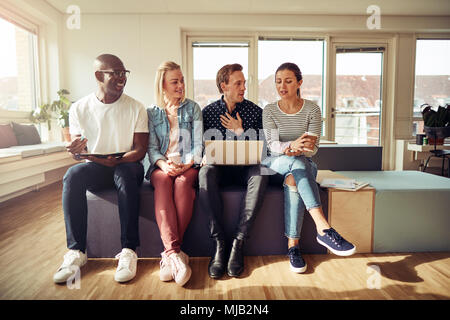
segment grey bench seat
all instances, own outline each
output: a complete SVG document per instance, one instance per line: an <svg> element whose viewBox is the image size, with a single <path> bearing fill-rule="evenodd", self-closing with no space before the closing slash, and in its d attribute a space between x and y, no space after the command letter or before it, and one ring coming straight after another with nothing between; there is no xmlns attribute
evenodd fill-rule
<svg viewBox="0 0 450 320"><path fill-rule="evenodd" d="M287 254L287 240L284 234L284 218L283 214L284 202L282 183L279 176L271 176L271 184L266 191L263 206L255 221L248 240L245 245L245 255L274 255ZM89 257L112 257L120 251L120 229L116 190L105 190L93 193L88 191L88 228L87 249ZM317 153L313 158L320 170L381 170L382 156L382 147L365 145L334 145L321 145ZM146 180L141 189L141 205L139 223L141 247L137 250L140 257L158 257L163 250L158 227L155 220L153 198L153 190ZM191 256L210 256L213 250L207 226L207 213L201 211L196 200L192 219L185 234L182 249ZM224 225L229 227L225 231L229 239L233 236L238 217L241 201L244 196L245 188L234 187L222 189L222 194L224 206ZM310 215L306 213L301 234L300 247L303 253L327 253L326 249L315 241L316 231L314 223ZM319 190L325 216L328 211L328 202L327 193L323 190ZM148 157L144 161L144 168L148 167Z"/></svg>
<svg viewBox="0 0 450 320"><path fill-rule="evenodd" d="M94 192L88 192L88 223L87 252L89 257L112 257L120 251L120 226L117 202L117 195L114 189ZM266 192L262 208L258 215L250 232L250 236L245 245L245 255L274 255L287 254L287 241L284 235L283 196L282 187L269 186ZM139 257L159 257L163 250L163 246L154 213L153 188L145 180L141 190L141 204L139 222L140 241L141 245L137 250ZM213 253L212 242L209 235L207 213L201 210L196 199L192 218L184 237L182 250L191 256L209 256ZM246 190L241 187L225 187L222 191L224 207L224 222L227 240L231 241L239 217L240 207ZM309 214L305 214L304 222L301 236L300 247L303 253L326 253L326 249L317 243L315 239L316 234L314 222ZM321 197L326 207L326 193L321 191Z"/></svg>
<svg viewBox="0 0 450 320"><path fill-rule="evenodd" d="M375 198L373 242L373 252L417 252L450 251L450 179L448 178L418 171L339 171L338 173L351 178L368 182L376 189Z"/></svg>

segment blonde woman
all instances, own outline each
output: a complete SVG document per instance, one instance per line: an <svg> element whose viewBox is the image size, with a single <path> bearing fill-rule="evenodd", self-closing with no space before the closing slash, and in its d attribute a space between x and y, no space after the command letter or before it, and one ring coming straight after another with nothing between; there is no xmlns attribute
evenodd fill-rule
<svg viewBox="0 0 450 320"><path fill-rule="evenodd" d="M157 104L149 107L147 110L149 122L149 141L148 152L150 167L146 175L155 190L154 195L155 215L165 250L161 253L162 259L160 265L160 279L165 282L174 279L176 283L182 286L190 279L191 273L188 256L180 250L184 233L191 219L195 197L195 188L198 182L198 166L201 162L203 147L202 142L203 126L202 113L198 103L185 98L185 87L183 74L179 65L169 61L161 64L157 71L155 81L155 95Z"/></svg>

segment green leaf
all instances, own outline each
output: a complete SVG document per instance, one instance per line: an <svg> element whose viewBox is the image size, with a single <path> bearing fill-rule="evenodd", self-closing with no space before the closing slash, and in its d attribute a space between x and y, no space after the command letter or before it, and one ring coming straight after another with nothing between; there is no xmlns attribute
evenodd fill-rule
<svg viewBox="0 0 450 320"><path fill-rule="evenodd" d="M62 103L63 101L63 104L68 105L72 104L71 103L70 100L65 97L61 97L60 99Z"/></svg>

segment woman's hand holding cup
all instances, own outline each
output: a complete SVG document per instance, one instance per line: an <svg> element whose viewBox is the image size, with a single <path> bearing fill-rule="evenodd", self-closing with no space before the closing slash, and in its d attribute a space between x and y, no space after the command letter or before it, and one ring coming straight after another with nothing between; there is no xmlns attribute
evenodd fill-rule
<svg viewBox="0 0 450 320"><path fill-rule="evenodd" d="M290 144L290 149L293 151L313 151L316 142L318 137L314 134L309 132L305 132L305 133Z"/></svg>

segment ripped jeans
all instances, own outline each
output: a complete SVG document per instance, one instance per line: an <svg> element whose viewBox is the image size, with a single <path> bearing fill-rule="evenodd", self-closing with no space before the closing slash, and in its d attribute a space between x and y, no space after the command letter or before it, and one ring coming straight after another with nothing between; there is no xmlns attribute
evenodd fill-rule
<svg viewBox="0 0 450 320"><path fill-rule="evenodd" d="M305 209L309 210L313 208L321 207L318 185L316 184L317 168L316 164L309 157L301 156L295 157L293 156L282 155L278 156L270 156L263 160L262 164L274 171L282 175L285 180L288 175L292 175L297 186L289 186L284 183L284 205L285 233L286 237L293 239L299 239L304 219Z"/></svg>

